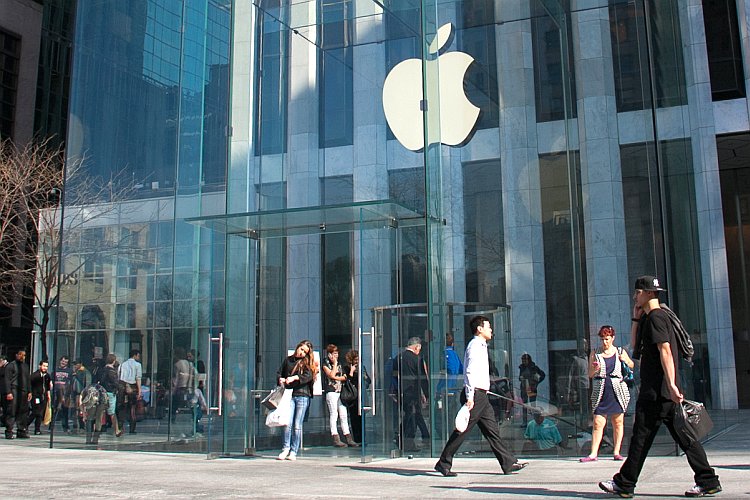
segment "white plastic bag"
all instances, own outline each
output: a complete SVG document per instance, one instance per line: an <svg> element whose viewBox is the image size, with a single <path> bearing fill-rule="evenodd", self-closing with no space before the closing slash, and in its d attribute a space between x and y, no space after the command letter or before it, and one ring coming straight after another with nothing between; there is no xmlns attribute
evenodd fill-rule
<svg viewBox="0 0 750 500"><path fill-rule="evenodd" d="M469 408L465 405L463 405L456 415L455 420L455 428L458 432L462 433L466 431L470 418L470 412Z"/></svg>
<svg viewBox="0 0 750 500"><path fill-rule="evenodd" d="M291 409L292 389L285 389L282 397L276 409L268 413L266 420L266 426L271 427L281 427L286 426L289 424L291 416Z"/></svg>

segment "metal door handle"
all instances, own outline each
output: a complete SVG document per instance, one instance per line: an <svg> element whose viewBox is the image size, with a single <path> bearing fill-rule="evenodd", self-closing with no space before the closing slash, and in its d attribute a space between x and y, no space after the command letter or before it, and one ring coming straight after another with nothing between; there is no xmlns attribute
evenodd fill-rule
<svg viewBox="0 0 750 500"><path fill-rule="evenodd" d="M217 405L215 406L211 406L209 401L209 411L216 410L218 415L222 415L223 399L223 332L219 332L219 337L212 337L210 333L209 334L208 372L207 379L210 384L212 380L211 375L212 360L211 357L212 350L210 347L212 343L218 343L218 368ZM210 387L207 393L210 399Z"/></svg>

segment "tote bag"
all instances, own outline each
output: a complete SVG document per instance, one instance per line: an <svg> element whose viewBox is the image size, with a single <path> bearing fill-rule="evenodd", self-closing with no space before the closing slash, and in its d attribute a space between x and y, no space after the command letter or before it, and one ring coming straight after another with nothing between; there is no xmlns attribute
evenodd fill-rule
<svg viewBox="0 0 750 500"><path fill-rule="evenodd" d="M278 406L283 396L285 389L283 385L279 385L270 392L261 402L261 404L270 410L275 410Z"/></svg>
<svg viewBox="0 0 750 500"><path fill-rule="evenodd" d="M282 397L278 404L277 408L268 414L266 420L266 426L271 427L281 427L289 425L291 417L291 409L292 389L284 389Z"/></svg>

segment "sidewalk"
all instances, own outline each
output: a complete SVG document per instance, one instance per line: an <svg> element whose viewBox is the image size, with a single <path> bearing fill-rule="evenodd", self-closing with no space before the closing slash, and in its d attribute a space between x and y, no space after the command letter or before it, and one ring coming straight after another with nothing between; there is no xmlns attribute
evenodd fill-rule
<svg viewBox="0 0 750 500"><path fill-rule="evenodd" d="M497 473L500 469L494 459L457 456L453 466L459 477L445 478L433 471L434 459L423 458L413 459L402 458L362 464L351 459L319 458L301 458L296 462L278 462L271 457L208 460L201 455L51 449L23 446L20 440L6 441L0 439L0 489L12 498L186 498L197 497L220 498L464 498L500 494L501 498L532 499L614 498L600 491L596 482L612 477L621 464L605 457L596 463L580 464L575 458L530 460L529 467L517 474L506 476ZM706 444L709 459L720 476L724 490L720 497L725 499L750 498L750 430L744 417L740 423L733 425ZM693 483L692 474L684 456L648 458L637 489L637 497L679 498Z"/></svg>

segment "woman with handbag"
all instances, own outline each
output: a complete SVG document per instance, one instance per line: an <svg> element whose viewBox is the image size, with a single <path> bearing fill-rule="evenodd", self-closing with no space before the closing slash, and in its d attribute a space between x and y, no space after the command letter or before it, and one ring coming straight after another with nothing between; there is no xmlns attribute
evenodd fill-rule
<svg viewBox="0 0 750 500"><path fill-rule="evenodd" d="M346 364L344 368L344 373L347 379L346 383L350 384L354 387L357 397L351 402L347 404L351 422L352 437L355 444L360 444L362 440L362 419L359 413L358 400L359 402L359 375L358 370L359 358L359 354L357 350L351 350L346 353L345 358ZM370 383L370 378L363 366L363 374L362 379L367 387Z"/></svg>
<svg viewBox="0 0 750 500"><path fill-rule="evenodd" d="M333 444L334 447L346 447L347 445L355 448L358 444L353 441L349 428L347 407L342 403L341 399L342 383L345 383L347 379L343 372L343 368L339 362L339 351L337 346L333 344L329 344L326 349L327 354L323 364L322 369L325 375L323 384L329 415L329 421ZM338 434L337 425L339 421L343 432L345 442L342 442Z"/></svg>
<svg viewBox="0 0 750 500"><path fill-rule="evenodd" d="M313 382L318 370L313 355L313 344L308 340L303 340L297 345L293 354L284 359L277 373L278 382L286 388L293 390L291 404L291 415L289 423L285 428L283 448L277 459L282 460L296 460L301 443L304 417L313 395Z"/></svg>
<svg viewBox="0 0 750 500"><path fill-rule="evenodd" d="M632 369L635 364L625 350L614 346L615 329L608 325L603 325L598 333L602 346L590 354L589 371L589 376L592 380L592 386L591 403L593 411L593 424L591 450L589 455L578 460L585 463L597 461L598 452L602 439L608 416L612 419L614 442L613 452L615 461L624 460L620 452L624 431L624 413L628 406L630 398L629 390L623 378L623 364Z"/></svg>

